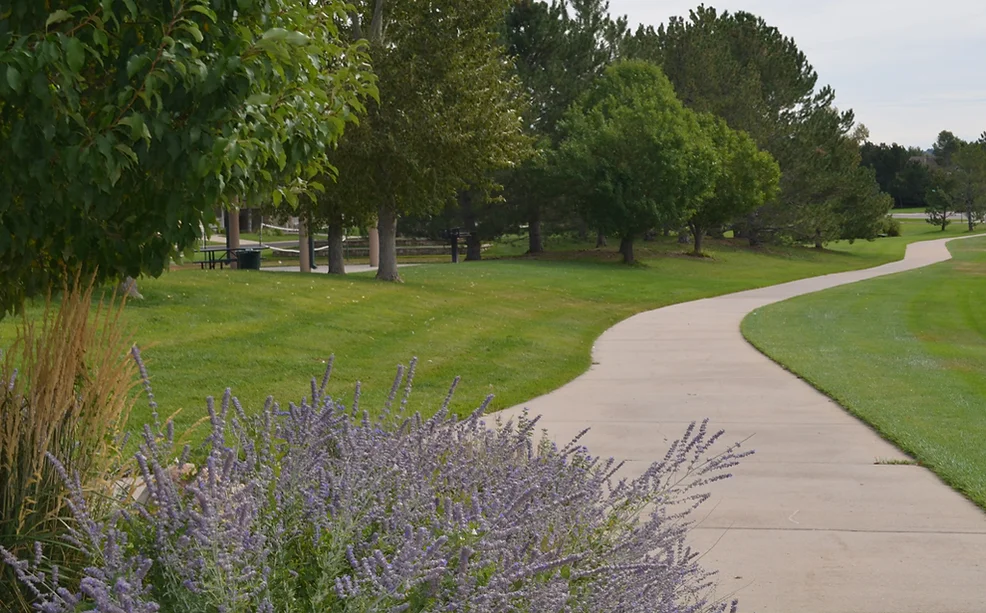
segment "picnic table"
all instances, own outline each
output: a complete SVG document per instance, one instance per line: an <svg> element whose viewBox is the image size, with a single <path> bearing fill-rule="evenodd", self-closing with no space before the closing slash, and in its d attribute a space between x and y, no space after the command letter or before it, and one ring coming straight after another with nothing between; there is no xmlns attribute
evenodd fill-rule
<svg viewBox="0 0 986 613"><path fill-rule="evenodd" d="M198 262L201 268L215 269L217 263L222 270L225 265L229 265L240 259L240 254L257 253L256 264L253 268L259 268L259 253L263 250L263 246L244 246L232 248L224 246L217 245L202 247L196 251L204 255L205 259Z"/></svg>

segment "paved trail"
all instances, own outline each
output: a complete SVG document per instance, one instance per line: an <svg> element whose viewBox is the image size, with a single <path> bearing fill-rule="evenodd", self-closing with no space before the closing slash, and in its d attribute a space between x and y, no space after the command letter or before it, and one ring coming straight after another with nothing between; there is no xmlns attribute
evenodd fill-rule
<svg viewBox="0 0 986 613"><path fill-rule="evenodd" d="M877 460L904 459L903 455L836 404L756 351L740 334L740 322L746 314L761 306L839 285L925 266L950 259L944 240L911 244L903 260L868 270L835 274L663 308L632 317L605 332L594 345L592 369L565 387L525 404L555 438L565 442L587 425L593 427L584 442L595 455L630 459L640 469L665 454L668 441L680 435L688 422L706 417L732 441L753 437L748 445L758 453L735 470L736 478L715 485L715 497L703 508L708 515L694 533L694 545L707 553L702 563L721 571L717 594L739 596L742 610L785 613L986 613L986 514L939 481L931 472L916 466L876 464Z"/></svg>

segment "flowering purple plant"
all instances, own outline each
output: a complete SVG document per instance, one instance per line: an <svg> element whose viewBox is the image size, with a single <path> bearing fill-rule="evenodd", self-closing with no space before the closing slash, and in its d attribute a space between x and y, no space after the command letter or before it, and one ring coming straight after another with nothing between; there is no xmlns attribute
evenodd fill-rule
<svg viewBox="0 0 986 613"><path fill-rule="evenodd" d="M173 428L146 427L136 458L147 497L104 520L91 517L78 483L62 470L76 521L65 536L89 557L80 586L60 587L58 573L40 572L40 548L31 562L0 553L37 595L36 609L45 613L96 611L100 613L200 612L391 611L660 612L735 611L736 603L709 601L713 574L702 569L686 543L690 513L708 497L703 487L729 476L727 471L747 454L734 445L706 459L722 433L709 434L706 423L692 424L662 459L636 478L618 478L622 464L590 456L577 440L562 448L535 436L538 421L527 417L488 428L482 418L488 402L461 421L447 411L455 384L441 409L429 419L405 413L415 367L400 368L384 410L375 419L359 408L359 386L349 408L325 395L331 364L319 386L313 379L310 398L283 411L270 398L260 415L248 415L227 390L218 408L208 399L211 427L203 468L188 475L189 447L176 454ZM394 406L401 384L405 388L400 404ZM170 465L177 455L181 471Z"/></svg>

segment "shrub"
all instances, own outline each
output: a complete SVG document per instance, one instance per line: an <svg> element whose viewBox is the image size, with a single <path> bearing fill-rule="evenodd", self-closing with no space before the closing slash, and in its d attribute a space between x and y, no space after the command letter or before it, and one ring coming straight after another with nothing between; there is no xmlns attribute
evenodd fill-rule
<svg viewBox="0 0 986 613"><path fill-rule="evenodd" d="M889 237L897 237L901 236L901 224L899 220L890 215L885 218L883 230L883 234Z"/></svg>
<svg viewBox="0 0 986 613"><path fill-rule="evenodd" d="M33 323L25 317L0 369L0 547L17 556L32 551L36 542L46 542L47 562L61 566L66 585L74 584L70 568L79 567L76 549L57 536L72 516L63 499L63 481L46 455L77 477L76 488L85 492L98 511L119 467L117 451L113 444L129 415L137 368L126 352L130 346L118 320L124 301L115 299L92 315L93 286L77 283L65 290L57 308L49 297L41 322ZM0 611L25 611L32 596L25 586L15 580L11 567L0 564Z"/></svg>
<svg viewBox="0 0 986 613"><path fill-rule="evenodd" d="M485 426L482 406L461 422L448 413L448 401L430 420L404 414L414 369L413 361L406 378L401 368L385 408L375 420L359 407L359 387L349 409L324 393L328 370L320 388L313 380L310 399L283 410L269 399L260 415L249 416L227 390L218 408L208 399L211 432L205 444L204 467L185 477L190 450L186 445L174 464L173 428L146 427L137 460L149 493L148 502L102 523L91 519L87 500L66 472L63 477L73 490L70 505L78 521L70 526L68 536L89 558L79 590L60 590L52 577L38 575L32 561L7 558L22 579L42 593L41 610L51 613L80 610L109 611L528 611L726 611L736 604L709 602L710 573L702 570L685 542L689 515L708 495L701 488L724 477L743 455L735 445L709 459L704 457L721 435L694 423L661 459L636 478L618 478L622 465L590 456L577 440L562 448L535 438L536 418ZM402 384L406 387L400 404L393 405Z"/></svg>

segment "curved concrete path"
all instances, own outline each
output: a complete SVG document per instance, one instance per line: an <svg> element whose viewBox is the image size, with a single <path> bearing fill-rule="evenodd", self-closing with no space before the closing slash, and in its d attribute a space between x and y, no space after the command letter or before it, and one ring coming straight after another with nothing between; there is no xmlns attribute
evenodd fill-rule
<svg viewBox="0 0 986 613"><path fill-rule="evenodd" d="M629 459L632 471L664 456L668 441L678 437L689 422L709 417L714 428L724 428L729 442L748 438L756 454L735 470L735 478L715 485L703 519L692 535L695 547L707 552L702 563L720 571L718 597L738 596L743 611L782 613L986 613L986 515L922 467L877 463L906 457L833 402L756 351L740 334L740 320L754 309L796 296L951 259L943 240L910 244L904 260L871 269L829 275L667 307L635 316L606 331L594 345L592 369L566 386L525 405L557 441L566 442L584 427L592 426L584 442L594 455ZM500 414L518 414L521 406Z"/></svg>

